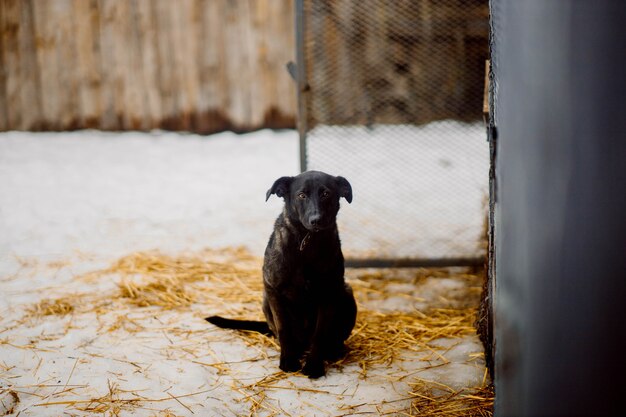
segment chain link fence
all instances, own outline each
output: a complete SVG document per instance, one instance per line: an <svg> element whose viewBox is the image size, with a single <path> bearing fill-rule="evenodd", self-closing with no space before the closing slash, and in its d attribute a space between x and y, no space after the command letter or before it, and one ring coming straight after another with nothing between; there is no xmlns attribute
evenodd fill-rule
<svg viewBox="0 0 626 417"><path fill-rule="evenodd" d="M354 187L353 205L343 204L339 220L344 250L348 258L367 260L463 261L479 259L485 252L485 223L487 214L489 151L482 117L485 62L488 56L489 10L487 0L297 0L298 81L299 85L299 126L301 138L301 162L303 170L315 169L346 177Z"/></svg>

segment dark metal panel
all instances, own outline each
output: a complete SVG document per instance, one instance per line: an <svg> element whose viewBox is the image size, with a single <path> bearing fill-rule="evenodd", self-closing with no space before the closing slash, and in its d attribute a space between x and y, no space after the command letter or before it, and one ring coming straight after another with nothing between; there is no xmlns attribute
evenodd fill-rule
<svg viewBox="0 0 626 417"><path fill-rule="evenodd" d="M626 126L626 2L614 0L578 1L496 0L502 12L501 33L495 44L498 57L498 128L496 230L497 280L495 305L496 355L496 416L563 416L626 415L625 392L626 354Z"/></svg>

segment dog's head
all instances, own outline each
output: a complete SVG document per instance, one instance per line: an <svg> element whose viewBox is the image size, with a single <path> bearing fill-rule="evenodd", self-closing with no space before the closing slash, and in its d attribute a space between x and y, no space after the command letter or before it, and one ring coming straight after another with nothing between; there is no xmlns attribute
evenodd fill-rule
<svg viewBox="0 0 626 417"><path fill-rule="evenodd" d="M273 193L284 199L287 212L290 219L299 221L309 231L315 232L334 227L339 207L339 201L341 197L345 198L350 204L352 200L352 189L350 183L344 178L340 176L333 176L317 171L308 171L294 177L282 177L275 181L271 188L266 192L266 202Z"/></svg>

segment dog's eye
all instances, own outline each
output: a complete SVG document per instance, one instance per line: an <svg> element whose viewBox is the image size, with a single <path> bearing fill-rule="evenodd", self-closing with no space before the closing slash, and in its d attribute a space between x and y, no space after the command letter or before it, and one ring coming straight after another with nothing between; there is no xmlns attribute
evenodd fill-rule
<svg viewBox="0 0 626 417"><path fill-rule="evenodd" d="M330 192L327 190L322 193L322 198L328 198L330 196Z"/></svg>
<svg viewBox="0 0 626 417"><path fill-rule="evenodd" d="M301 192L297 195L299 199L306 199L306 197L307 197L305 193Z"/></svg>

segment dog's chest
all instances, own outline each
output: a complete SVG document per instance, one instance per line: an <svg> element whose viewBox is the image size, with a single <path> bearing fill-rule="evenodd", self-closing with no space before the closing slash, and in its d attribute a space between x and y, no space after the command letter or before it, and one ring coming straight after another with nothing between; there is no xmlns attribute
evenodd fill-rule
<svg viewBox="0 0 626 417"><path fill-rule="evenodd" d="M325 260L310 258L306 260L301 260L293 264L286 275L280 277L281 286L281 292L291 298L299 300L314 300L323 297L324 293L332 289L336 283L342 280L342 276L337 276L337 273L327 268Z"/></svg>
<svg viewBox="0 0 626 417"><path fill-rule="evenodd" d="M336 231L321 234L305 234L293 233L286 227L277 227L271 238L266 251L264 263L264 281L271 287L290 298L303 300L317 297L343 281L343 259Z"/></svg>

